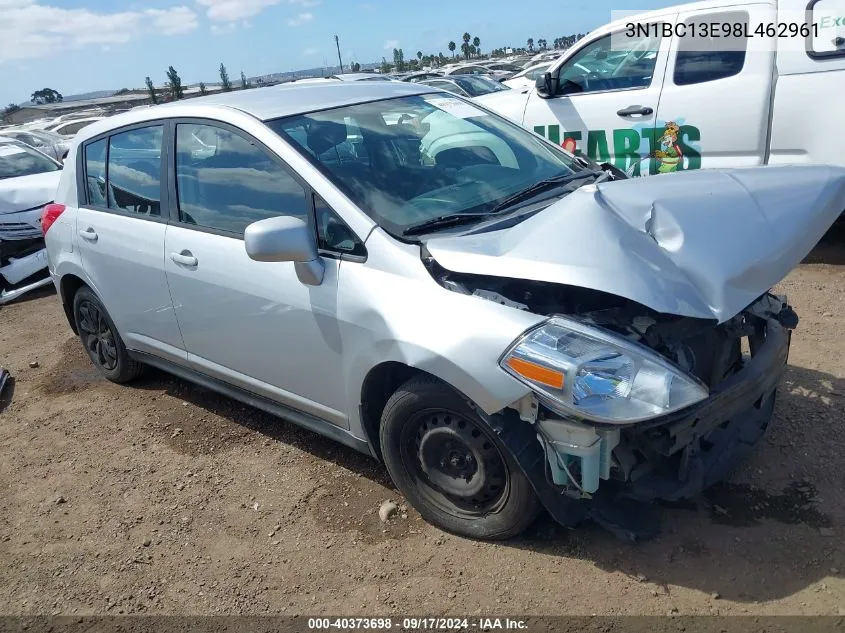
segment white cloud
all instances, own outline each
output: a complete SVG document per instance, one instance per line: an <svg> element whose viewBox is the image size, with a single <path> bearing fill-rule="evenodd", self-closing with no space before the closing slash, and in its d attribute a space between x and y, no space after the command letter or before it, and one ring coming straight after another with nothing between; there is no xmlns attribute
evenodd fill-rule
<svg viewBox="0 0 845 633"><path fill-rule="evenodd" d="M399 40L393 39L391 40L387 40L384 45L384 49L387 50L391 50L397 48L399 48L400 45Z"/></svg>
<svg viewBox="0 0 845 633"><path fill-rule="evenodd" d="M291 5L296 5L305 8L315 7L321 5L323 0L288 0Z"/></svg>
<svg viewBox="0 0 845 633"><path fill-rule="evenodd" d="M197 27L196 15L189 7L179 6L163 9L150 9L141 11L97 12L85 8L68 9L42 4L35 0L0 0L0 12L3 16L0 22L0 64L9 61L53 55L62 49L83 47L90 45L104 46L124 43L138 36L161 35L171 35L189 32Z"/></svg>
<svg viewBox="0 0 845 633"><path fill-rule="evenodd" d="M367 2L360 5L361 10L368 12L373 12L377 9L376 8L372 3Z"/></svg>
<svg viewBox="0 0 845 633"><path fill-rule="evenodd" d="M300 26L312 21L314 17L312 13L307 12L305 13L300 13L295 17L288 20L288 25L292 27Z"/></svg>
<svg viewBox="0 0 845 633"><path fill-rule="evenodd" d="M212 20L224 22L237 21L256 15L266 8L278 4L280 0L196 0L196 4L206 9L207 17Z"/></svg>
<svg viewBox="0 0 845 633"><path fill-rule="evenodd" d="M304 49L302 53L303 56L313 56L319 54L319 49L318 49L314 47L309 47L305 49Z"/></svg>
<svg viewBox="0 0 845 633"><path fill-rule="evenodd" d="M156 9L149 9L145 13L153 18L153 29L165 35L173 35L190 32L198 27L196 12L186 7L174 7L174 8L162 10Z"/></svg>

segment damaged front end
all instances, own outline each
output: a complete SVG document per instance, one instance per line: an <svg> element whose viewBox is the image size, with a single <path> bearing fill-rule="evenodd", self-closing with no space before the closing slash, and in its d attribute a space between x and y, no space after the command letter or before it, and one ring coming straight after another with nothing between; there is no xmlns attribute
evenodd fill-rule
<svg viewBox="0 0 845 633"><path fill-rule="evenodd" d="M10 302L28 292L52 283L48 273L47 254L40 225L41 206L32 209L0 215L0 305Z"/></svg>
<svg viewBox="0 0 845 633"><path fill-rule="evenodd" d="M784 298L766 293L726 322L660 313L632 301L593 290L548 283L448 272L429 259L429 271L445 288L550 317L544 324L531 331L502 357L502 368L532 387L532 392L493 418L496 429L533 483L544 504L559 522L570 526L590 517L625 539L647 538L657 532L656 516L643 501L681 501L724 478L762 436L772 417L777 386L786 366L791 331L799 320ZM526 341L530 342L527 352L514 353Z"/></svg>

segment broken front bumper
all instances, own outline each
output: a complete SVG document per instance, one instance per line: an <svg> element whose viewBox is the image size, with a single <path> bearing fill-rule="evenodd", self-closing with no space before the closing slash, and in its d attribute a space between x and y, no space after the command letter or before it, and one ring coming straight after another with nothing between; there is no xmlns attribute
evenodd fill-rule
<svg viewBox="0 0 845 633"><path fill-rule="evenodd" d="M17 257L11 256L6 258L2 257L3 251L3 246L15 245L15 242L2 242L0 246L0 305L7 303L30 291L50 284L52 281L48 275L43 278L36 279L34 276L43 271L46 275L48 264L46 247L27 254Z"/></svg>
<svg viewBox="0 0 845 633"><path fill-rule="evenodd" d="M772 319L766 323L765 336L752 349L752 355L743 368L713 389L709 398L699 404L665 418L634 426L623 431L622 449L635 450L647 459L631 469L626 478L635 497L673 501L690 497L724 478L763 435L772 417L777 386L786 368L791 332Z"/></svg>
<svg viewBox="0 0 845 633"><path fill-rule="evenodd" d="M523 423L514 409L508 409L488 420L530 481L536 493L550 514L562 525L573 526L590 517L623 538L633 540L653 536L658 531L656 516L636 501L666 500L673 501L692 496L725 477L763 435L770 422L774 407L776 388L785 370L790 344L790 331L772 319L768 319L762 335L752 345L751 355L742 369L721 383L705 401L672 415L637 424L622 430L620 444L613 450L614 470L591 498L575 499L567 489L553 483L546 454L538 440L535 426ZM626 469L625 452L634 458Z"/></svg>

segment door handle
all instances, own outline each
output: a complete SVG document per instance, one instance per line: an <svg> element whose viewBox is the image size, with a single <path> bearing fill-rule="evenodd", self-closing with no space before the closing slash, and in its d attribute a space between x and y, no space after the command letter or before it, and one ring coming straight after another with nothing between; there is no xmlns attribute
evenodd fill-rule
<svg viewBox="0 0 845 633"><path fill-rule="evenodd" d="M651 107L638 105L632 105L617 111L617 115L621 117L635 116L638 115L645 116L653 114L653 110Z"/></svg>
<svg viewBox="0 0 845 633"><path fill-rule="evenodd" d="M80 230L78 233L80 237L88 241L92 242L96 242L98 239L98 235L93 228L89 227L88 229L84 230Z"/></svg>
<svg viewBox="0 0 845 633"><path fill-rule="evenodd" d="M176 263L185 266L191 267L195 267L199 264L197 258L193 256L189 250L184 250L180 253L176 253L174 252L170 253L170 258Z"/></svg>

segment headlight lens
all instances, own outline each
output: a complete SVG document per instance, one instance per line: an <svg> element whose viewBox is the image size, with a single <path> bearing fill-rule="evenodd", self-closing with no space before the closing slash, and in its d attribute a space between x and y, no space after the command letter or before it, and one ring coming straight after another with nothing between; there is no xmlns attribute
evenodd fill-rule
<svg viewBox="0 0 845 633"><path fill-rule="evenodd" d="M649 349L608 332L560 317L555 317L527 333L509 349L500 362L503 369L532 388L546 405L560 413L608 423L631 423L667 414L706 399L710 393L703 384Z"/></svg>

